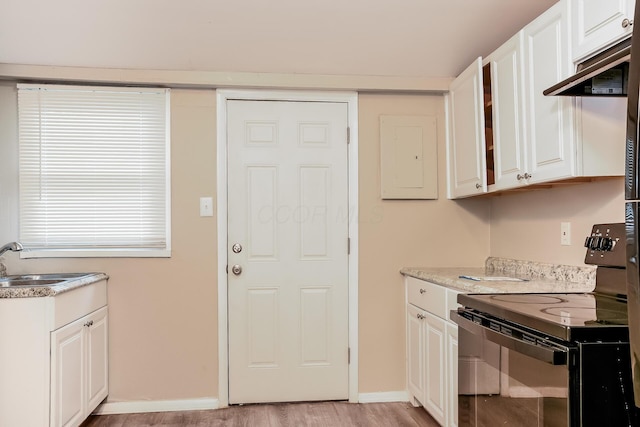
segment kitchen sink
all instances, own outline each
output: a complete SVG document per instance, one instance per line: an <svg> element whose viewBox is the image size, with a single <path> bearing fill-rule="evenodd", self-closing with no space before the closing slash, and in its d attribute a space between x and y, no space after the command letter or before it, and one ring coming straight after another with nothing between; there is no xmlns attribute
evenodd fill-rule
<svg viewBox="0 0 640 427"><path fill-rule="evenodd" d="M31 280L27 279L15 280L2 278L0 281L0 287L23 287L46 286L61 283L61 280L37 279L33 279Z"/></svg>
<svg viewBox="0 0 640 427"><path fill-rule="evenodd" d="M0 277L0 288L7 287L27 287L48 286L58 284L85 276L91 275L87 273L55 273L51 274L35 274L15 275L11 275L4 277Z"/></svg>

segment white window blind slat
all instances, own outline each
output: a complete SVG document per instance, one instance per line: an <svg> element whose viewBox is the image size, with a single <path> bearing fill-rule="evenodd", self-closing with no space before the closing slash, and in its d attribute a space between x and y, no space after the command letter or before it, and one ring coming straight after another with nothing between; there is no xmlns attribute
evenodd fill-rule
<svg viewBox="0 0 640 427"><path fill-rule="evenodd" d="M169 249L169 134L168 129L169 89L60 86L56 85L18 85L20 161L20 240L29 249L164 249Z"/></svg>

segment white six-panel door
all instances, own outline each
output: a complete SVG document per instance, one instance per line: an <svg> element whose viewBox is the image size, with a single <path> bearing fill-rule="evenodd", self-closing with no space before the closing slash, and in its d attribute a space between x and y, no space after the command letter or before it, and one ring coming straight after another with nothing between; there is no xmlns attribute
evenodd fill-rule
<svg viewBox="0 0 640 427"><path fill-rule="evenodd" d="M228 281L229 369L229 403L348 399L348 233L349 229L347 133L347 103L228 100L227 105L228 216Z"/></svg>

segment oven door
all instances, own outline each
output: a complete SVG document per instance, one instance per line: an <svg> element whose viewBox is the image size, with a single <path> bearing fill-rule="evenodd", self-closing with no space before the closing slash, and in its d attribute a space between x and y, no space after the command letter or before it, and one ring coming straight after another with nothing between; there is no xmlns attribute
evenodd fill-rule
<svg viewBox="0 0 640 427"><path fill-rule="evenodd" d="M492 427L506 425L528 427L572 426L571 419L578 419L569 413L578 407L571 404L571 368L568 363L574 352L571 348L547 342L511 325L494 320L482 319L480 315L451 311L451 317L459 326L458 395L458 415L459 427Z"/></svg>

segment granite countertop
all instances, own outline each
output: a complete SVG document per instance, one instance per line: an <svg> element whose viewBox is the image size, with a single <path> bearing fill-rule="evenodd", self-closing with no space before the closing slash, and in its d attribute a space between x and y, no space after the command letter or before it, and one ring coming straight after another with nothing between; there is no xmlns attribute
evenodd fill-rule
<svg viewBox="0 0 640 427"><path fill-rule="evenodd" d="M591 292L595 286L595 266L571 266L489 257L486 262L484 268L478 267L427 268L417 267L406 267L399 270L403 275L428 281L449 288L461 291L465 293L568 293ZM462 276L484 277L482 276L505 277L525 280L526 281L490 280L475 281L459 277Z"/></svg>
<svg viewBox="0 0 640 427"><path fill-rule="evenodd" d="M5 298L47 297L54 296L85 286L90 285L99 281L108 279L110 277L104 273L85 273L87 274L77 278L64 281L58 284L41 286L35 286L31 287L27 286L13 287L0 287L0 299Z"/></svg>

